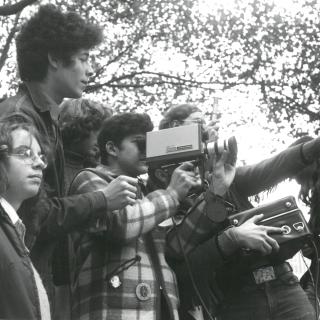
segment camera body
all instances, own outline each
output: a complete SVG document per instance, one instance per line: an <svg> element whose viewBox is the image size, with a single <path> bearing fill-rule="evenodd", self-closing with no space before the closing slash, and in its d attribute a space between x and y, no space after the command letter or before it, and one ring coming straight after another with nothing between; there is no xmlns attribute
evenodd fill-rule
<svg viewBox="0 0 320 320"><path fill-rule="evenodd" d="M236 141L234 137L225 140L214 142L204 143L202 140L203 132L201 124L192 124L190 125L170 128L157 131L147 132L146 141L146 161L149 167L159 168L160 167L164 168L170 166L177 166L183 162L188 161L202 162L210 155L214 153L219 156L223 151L228 149L231 143Z"/></svg>

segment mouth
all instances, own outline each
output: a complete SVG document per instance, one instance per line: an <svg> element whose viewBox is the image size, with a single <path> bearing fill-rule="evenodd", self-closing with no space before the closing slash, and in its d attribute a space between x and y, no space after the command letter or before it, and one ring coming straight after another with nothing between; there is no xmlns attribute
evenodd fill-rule
<svg viewBox="0 0 320 320"><path fill-rule="evenodd" d="M40 174L36 174L32 175L29 175L28 178L40 180L41 182L42 178L42 175Z"/></svg>
<svg viewBox="0 0 320 320"><path fill-rule="evenodd" d="M81 83L85 86L87 86L88 82L89 81L82 80Z"/></svg>

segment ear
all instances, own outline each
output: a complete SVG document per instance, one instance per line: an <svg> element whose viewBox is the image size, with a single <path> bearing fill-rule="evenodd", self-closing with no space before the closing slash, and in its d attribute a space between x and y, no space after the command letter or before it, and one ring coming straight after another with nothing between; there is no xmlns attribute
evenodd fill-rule
<svg viewBox="0 0 320 320"><path fill-rule="evenodd" d="M55 69L57 69L58 68L59 60L50 53L48 53L48 57L49 65L50 66Z"/></svg>
<svg viewBox="0 0 320 320"><path fill-rule="evenodd" d="M114 141L107 141L107 143L105 145L105 149L107 153L107 154L112 156L117 157L118 153L118 149L119 150L117 146L116 147L114 143L112 142Z"/></svg>
<svg viewBox="0 0 320 320"><path fill-rule="evenodd" d="M154 173L155 177L165 185L167 185L169 181L167 172L164 170L160 169L156 169Z"/></svg>
<svg viewBox="0 0 320 320"><path fill-rule="evenodd" d="M171 123L171 127L176 127L180 126L180 122L177 120L173 120Z"/></svg>

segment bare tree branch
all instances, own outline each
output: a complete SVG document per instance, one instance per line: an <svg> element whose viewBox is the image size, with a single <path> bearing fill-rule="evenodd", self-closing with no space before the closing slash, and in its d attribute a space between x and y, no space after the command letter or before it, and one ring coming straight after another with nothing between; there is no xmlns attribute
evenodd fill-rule
<svg viewBox="0 0 320 320"><path fill-rule="evenodd" d="M21 10L16 16L13 27L12 28L7 38L0 57L0 72L3 67L7 58L10 47L11 42L17 30L17 27L21 12Z"/></svg>
<svg viewBox="0 0 320 320"><path fill-rule="evenodd" d="M154 72L148 71L142 71L138 72L134 72L117 77L112 77L108 82L99 83L88 85L85 91L90 92L97 90L103 87L124 88L137 88L148 87L156 85L170 84L175 86L194 87L201 87L212 91L212 88L205 88L206 85L219 85L225 88L230 88L234 86L243 84L245 83L235 82L234 83L228 82L220 82L218 81L214 82L202 81L198 81L191 79L187 79L163 73ZM130 81L139 76L146 76L144 83L121 83L121 81L126 80L130 80ZM154 78L148 81L148 76L156 76L157 79Z"/></svg>
<svg viewBox="0 0 320 320"><path fill-rule="evenodd" d="M22 0L12 5L8 5L0 6L0 16L6 16L15 14L21 11L26 7L38 1L36 0Z"/></svg>

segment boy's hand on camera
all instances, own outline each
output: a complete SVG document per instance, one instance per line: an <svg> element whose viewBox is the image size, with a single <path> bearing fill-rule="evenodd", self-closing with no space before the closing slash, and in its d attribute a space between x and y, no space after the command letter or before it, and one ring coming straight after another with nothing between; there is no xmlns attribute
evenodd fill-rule
<svg viewBox="0 0 320 320"><path fill-rule="evenodd" d="M187 195L191 187L199 186L197 185L201 184L201 181L198 174L196 174L195 169L193 164L189 162L185 162L173 171L173 173L171 177L170 183L167 189L176 193L177 196L179 201L183 200Z"/></svg>
<svg viewBox="0 0 320 320"><path fill-rule="evenodd" d="M238 248L242 248L254 250L259 251L261 254L266 255L270 254L274 250L279 250L279 245L276 240L269 236L270 233L275 233L282 234L282 229L280 228L260 225L255 224L263 218L263 214L260 214L249 219L241 225L237 227L230 228L225 231L226 235Z"/></svg>
<svg viewBox="0 0 320 320"><path fill-rule="evenodd" d="M116 178L109 183L107 187L102 190L107 199L108 210L112 211L114 210L121 209L126 206L134 204L136 200L137 187L138 179L122 175Z"/></svg>

